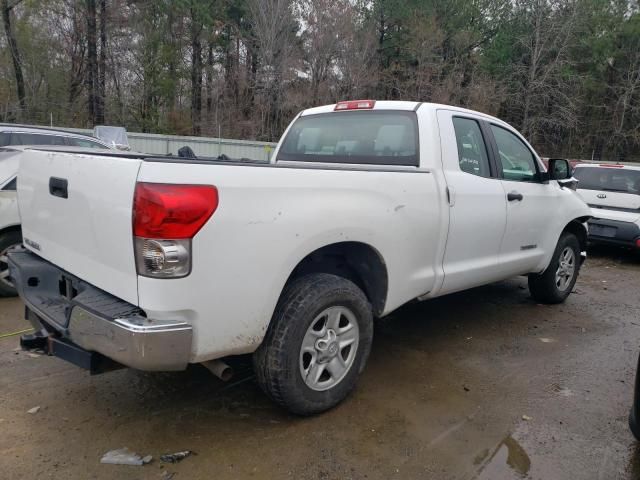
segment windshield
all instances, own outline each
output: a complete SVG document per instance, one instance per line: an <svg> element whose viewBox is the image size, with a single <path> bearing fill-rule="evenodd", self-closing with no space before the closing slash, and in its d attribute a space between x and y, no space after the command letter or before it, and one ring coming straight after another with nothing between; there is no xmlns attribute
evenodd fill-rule
<svg viewBox="0 0 640 480"><path fill-rule="evenodd" d="M277 161L286 160L337 163L418 166L417 121L415 112L397 111L353 111L311 115L298 118L289 131L278 153Z"/></svg>
<svg viewBox="0 0 640 480"><path fill-rule="evenodd" d="M579 181L577 188L582 189L608 191L619 192L633 194L640 194L640 171L621 168L609 167L579 167L575 169L574 175Z"/></svg>

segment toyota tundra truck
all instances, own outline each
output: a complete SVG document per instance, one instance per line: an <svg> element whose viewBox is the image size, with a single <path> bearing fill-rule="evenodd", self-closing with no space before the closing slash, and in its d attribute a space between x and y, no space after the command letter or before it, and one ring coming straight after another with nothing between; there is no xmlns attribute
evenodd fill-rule
<svg viewBox="0 0 640 480"><path fill-rule="evenodd" d="M255 163L57 149L25 148L19 171L18 192L24 247L9 253L10 276L26 306L26 316L52 353L97 372L105 360L141 370L181 370L198 362L214 368L228 356L252 353L257 382L274 401L296 414L308 415L334 407L352 391L371 351L374 318L383 317L411 300L424 300L526 274L534 301L552 304L564 301L573 289L584 257L590 208L566 183L571 174L566 160L552 160L547 172L535 151L515 129L495 117L455 107L418 102L360 100L302 110L289 125L268 163Z"/></svg>

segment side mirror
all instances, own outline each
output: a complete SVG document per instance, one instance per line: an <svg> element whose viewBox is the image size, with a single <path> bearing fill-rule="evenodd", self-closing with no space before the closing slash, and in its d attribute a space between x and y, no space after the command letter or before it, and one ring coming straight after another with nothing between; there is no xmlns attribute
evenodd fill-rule
<svg viewBox="0 0 640 480"><path fill-rule="evenodd" d="M557 180L561 188L565 187L573 190L577 189L578 180L573 177L573 173L569 162L565 159L549 159L549 167L548 175L551 180Z"/></svg>
<svg viewBox="0 0 640 480"><path fill-rule="evenodd" d="M571 168L568 160L556 158L557 159L549 159L549 166L548 170L549 174L549 178L552 180L569 180L572 176Z"/></svg>

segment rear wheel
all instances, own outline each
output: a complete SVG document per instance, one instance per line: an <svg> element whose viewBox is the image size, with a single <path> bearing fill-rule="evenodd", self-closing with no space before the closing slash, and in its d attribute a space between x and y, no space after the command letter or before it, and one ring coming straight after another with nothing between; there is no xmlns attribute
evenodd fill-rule
<svg viewBox="0 0 640 480"><path fill-rule="evenodd" d="M559 240L549 265L543 273L539 274L530 274L528 278L528 282L531 295L538 302L550 304L555 304L563 302L571 292L576 283L580 267L580 245L576 236L571 233L563 233Z"/></svg>
<svg viewBox="0 0 640 480"><path fill-rule="evenodd" d="M309 415L330 409L342 401L355 387L357 379L367 360L372 343L373 327L371 307L364 293L352 282L344 278L327 274L313 274L295 280L287 286L278 304L265 339L254 355L254 365L258 381L263 390L277 403L296 414Z"/></svg>
<svg viewBox="0 0 640 480"><path fill-rule="evenodd" d="M20 233L16 231L11 231L0 234L0 297L8 297L17 295L17 291L9 279L9 273L7 252L12 248L21 244L22 242L22 237Z"/></svg>

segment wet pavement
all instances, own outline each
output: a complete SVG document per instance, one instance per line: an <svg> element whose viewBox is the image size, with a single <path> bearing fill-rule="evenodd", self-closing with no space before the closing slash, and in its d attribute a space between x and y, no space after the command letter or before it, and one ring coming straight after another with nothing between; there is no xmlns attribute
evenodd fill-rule
<svg viewBox="0 0 640 480"><path fill-rule="evenodd" d="M0 338L0 470L2 478L162 479L165 472L175 473L174 480L208 478L382 479L397 478L462 479L640 479L640 451L626 427L636 363L640 347L640 258L620 250L600 249L592 252L574 292L563 306L538 306L530 297L523 277L403 308L377 325L371 358L355 393L335 410L313 418L295 418L272 405L254 383L246 358L235 359L236 377L226 385L198 366L181 373L151 374L124 369L94 377L58 359L19 351L17 336ZM0 336L26 328L20 301L0 298ZM146 466L100 465L104 452L124 447L155 459ZM197 452L176 465L159 463L159 455L189 449ZM26 412L39 405L38 413Z"/></svg>

